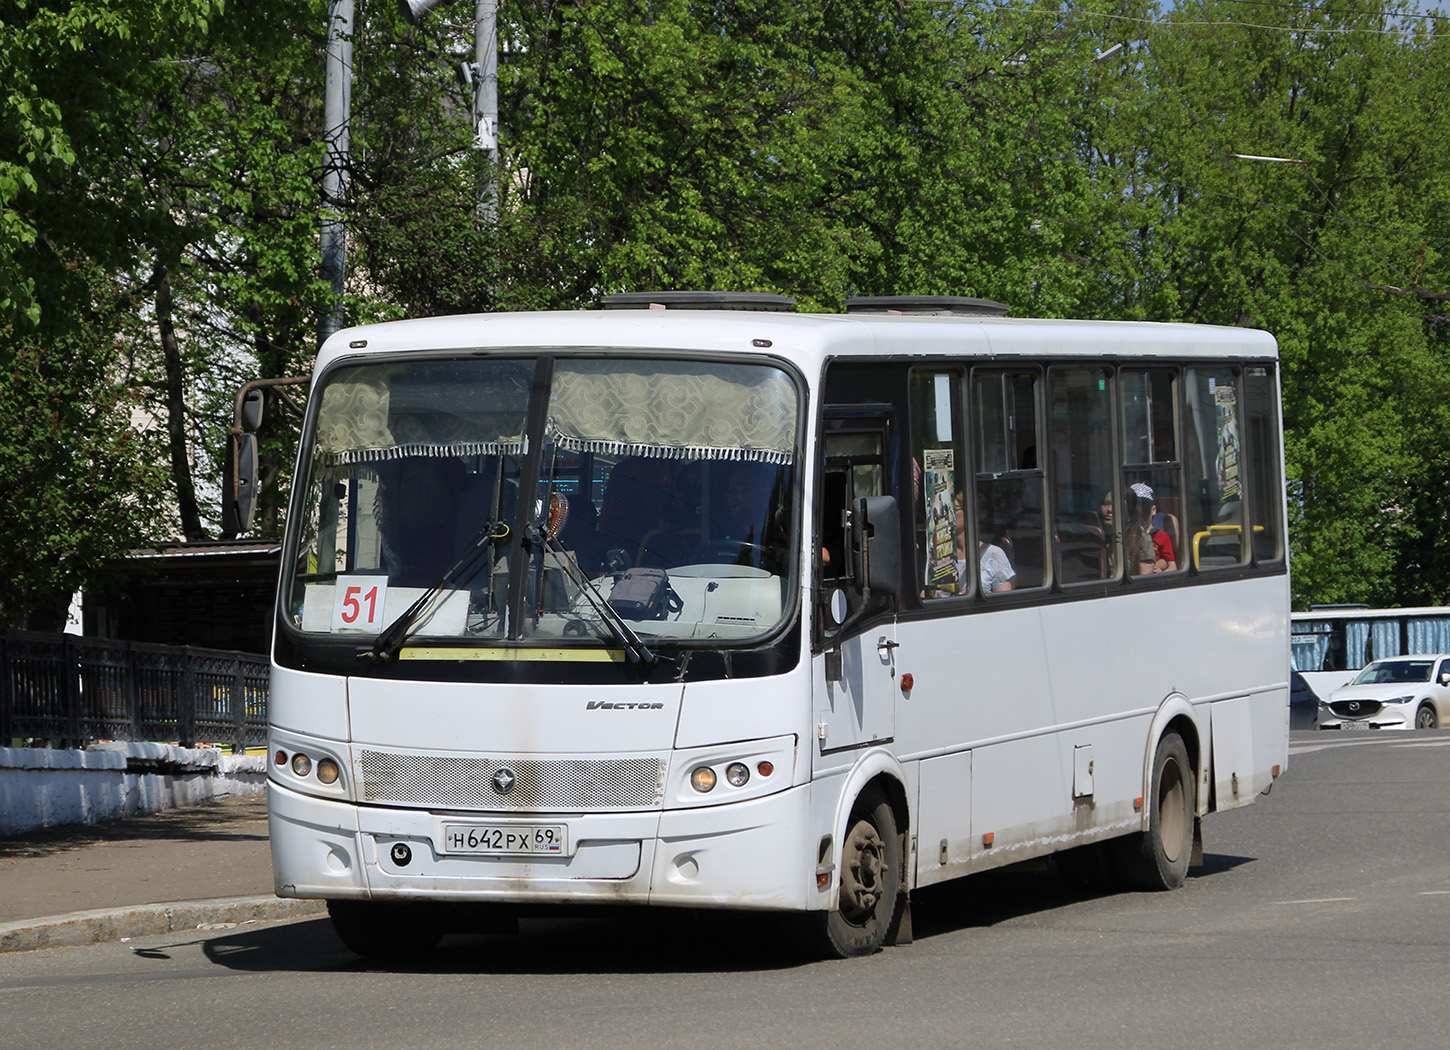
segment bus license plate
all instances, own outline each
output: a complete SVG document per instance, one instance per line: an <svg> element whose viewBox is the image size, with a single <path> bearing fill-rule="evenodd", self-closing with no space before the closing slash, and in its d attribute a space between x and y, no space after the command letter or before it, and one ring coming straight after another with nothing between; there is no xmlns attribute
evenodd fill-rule
<svg viewBox="0 0 1450 1050"><path fill-rule="evenodd" d="M518 855L567 855L567 826L562 824L538 825L480 825L444 824L442 830L442 852L452 854Z"/></svg>

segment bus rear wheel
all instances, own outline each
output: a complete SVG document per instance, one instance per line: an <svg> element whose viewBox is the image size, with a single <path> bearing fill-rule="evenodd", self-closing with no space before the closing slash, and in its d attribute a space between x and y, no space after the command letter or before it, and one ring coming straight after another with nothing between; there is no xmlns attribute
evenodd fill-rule
<svg viewBox="0 0 1450 1050"><path fill-rule="evenodd" d="M425 955L437 945L443 934L443 923L437 909L427 905L398 902L332 900L327 903L329 916L338 937L349 950L365 958L388 959L409 959Z"/></svg>
<svg viewBox="0 0 1450 1050"><path fill-rule="evenodd" d="M901 844L894 813L886 796L878 788L868 787L853 805L842 849L837 909L812 915L814 942L819 954L841 958L873 954L885 944L900 902Z"/></svg>
<svg viewBox="0 0 1450 1050"><path fill-rule="evenodd" d="M1155 750L1149 800L1149 825L1147 830L1127 836L1113 843L1115 866L1122 881L1131 888L1147 890L1168 890L1178 888L1185 880L1193 850L1196 777L1182 738L1177 733L1166 733Z"/></svg>

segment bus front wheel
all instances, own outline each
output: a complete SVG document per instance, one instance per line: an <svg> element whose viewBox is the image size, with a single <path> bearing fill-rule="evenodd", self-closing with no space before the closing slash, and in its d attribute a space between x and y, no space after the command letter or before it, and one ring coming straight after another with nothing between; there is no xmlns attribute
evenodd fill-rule
<svg viewBox="0 0 1450 1050"><path fill-rule="evenodd" d="M842 957L871 955L884 946L899 904L901 861L901 843L893 810L886 796L877 787L868 787L853 805L842 849L837 909L812 915L816 945L823 955Z"/></svg>
<svg viewBox="0 0 1450 1050"><path fill-rule="evenodd" d="M1196 776L1184 742L1177 733L1163 735L1155 751L1149 800L1149 825L1147 830L1127 836L1113 843L1117 870L1124 883L1133 888L1148 890L1168 890L1178 888L1185 880L1193 850Z"/></svg>
<svg viewBox="0 0 1450 1050"><path fill-rule="evenodd" d="M349 950L365 958L394 959L417 958L430 952L442 938L443 924L436 910L426 905L394 902L343 900L330 900L327 904L329 916L338 937Z"/></svg>

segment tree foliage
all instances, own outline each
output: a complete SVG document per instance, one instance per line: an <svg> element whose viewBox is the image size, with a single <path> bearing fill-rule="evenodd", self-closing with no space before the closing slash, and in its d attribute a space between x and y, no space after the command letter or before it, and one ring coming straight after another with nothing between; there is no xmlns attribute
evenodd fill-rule
<svg viewBox="0 0 1450 1050"><path fill-rule="evenodd" d="M1450 520L1445 303L1449 160L1443 128L1449 19L1422 18L1403 0L1082 0L1073 4L835 0L515 0L499 9L501 150L496 159L470 147L469 94L453 74L472 54L472 4L444 5L410 28L391 3L358 0L348 225L351 320L475 310L583 307L619 289L706 287L783 291L809 308L836 309L851 294L950 293L1005 299L1019 315L1160 319L1265 327L1280 338L1296 601L1441 602L1450 592L1450 558L1439 539ZM63 372L91 376L76 409L92 423L74 462L89 462L139 447L164 467L165 518L152 520L154 470L137 473L135 498L112 493L118 533L208 535L216 526L213 475L237 380L305 371L314 316L330 294L317 278L324 3L277 0L1 0L0 63L6 92L0 136L0 354L17 362L0 381L8 406ZM30 557L92 561L58 524ZM6 481L38 523L48 513L41 474ZM273 473L284 474L292 449L280 435L265 447ZM7 423L8 448L46 433Z"/></svg>

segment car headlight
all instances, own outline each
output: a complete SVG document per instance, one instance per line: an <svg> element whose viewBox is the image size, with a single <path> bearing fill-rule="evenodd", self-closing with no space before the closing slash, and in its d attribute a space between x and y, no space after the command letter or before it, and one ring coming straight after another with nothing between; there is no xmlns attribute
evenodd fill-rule
<svg viewBox="0 0 1450 1050"><path fill-rule="evenodd" d="M1415 698L1413 694L1393 698L1386 701L1386 703L1391 704L1407 703L1413 701Z"/></svg>

